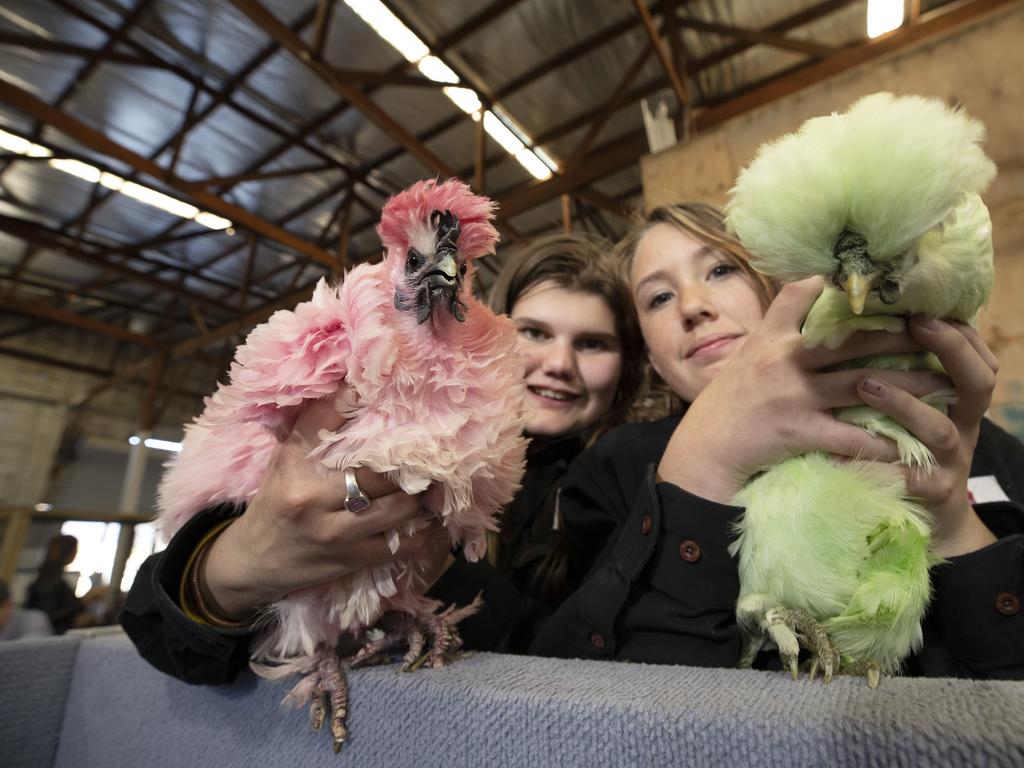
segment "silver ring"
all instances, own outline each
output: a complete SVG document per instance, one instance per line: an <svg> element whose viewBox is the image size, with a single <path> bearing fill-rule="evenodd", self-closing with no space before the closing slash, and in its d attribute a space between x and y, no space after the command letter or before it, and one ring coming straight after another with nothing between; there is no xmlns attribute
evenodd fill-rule
<svg viewBox="0 0 1024 768"><path fill-rule="evenodd" d="M371 505L371 499L365 495L357 483L354 469L346 468L343 473L346 487L346 497L344 503L345 508L350 512L356 514L366 511Z"/></svg>

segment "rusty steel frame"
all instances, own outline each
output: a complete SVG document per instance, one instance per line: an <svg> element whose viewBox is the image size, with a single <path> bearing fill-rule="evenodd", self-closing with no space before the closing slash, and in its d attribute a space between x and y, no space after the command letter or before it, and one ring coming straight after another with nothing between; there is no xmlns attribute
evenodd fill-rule
<svg viewBox="0 0 1024 768"><path fill-rule="evenodd" d="M233 335L309 294L313 281L295 287L311 263L332 271L365 257L348 255L350 239L373 224L373 217L354 223L353 203L374 214L377 206L356 193L357 182L378 195L384 193L371 180L376 171L406 151L435 172L453 176L457 172L426 147L426 142L470 117L460 113L414 135L368 98L376 88L392 85L438 86L408 73L405 61L385 72L364 72L330 66L323 57L334 0L320 0L288 26L277 20L259 0L229 0L272 40L217 88L205 83L203 77L161 58L132 40L129 33L153 0L141 0L112 28L74 8L71 0L53 2L107 32L107 41L98 49L4 33L0 43L85 57L79 85L100 62L165 69L193 84L192 96L178 131L148 158L131 152L60 109L76 86L73 81L52 105L0 78L0 98L34 117L39 126L51 125L79 142L128 164L135 174L145 174L255 234L196 265L149 260L142 251L211 233L203 232L175 233L176 225L142 243L117 245L101 251L86 237L90 216L106 197L98 191L64 230L72 240L60 239L59 248L114 275L96 289L105 290L122 278L149 284L154 291L142 301L161 294L176 296L193 310L197 302L232 319L208 327L202 315L196 319L202 332L176 342L155 340L106 321L54 306L9 305L15 311L78 327L157 350L152 357L128 367L127 379L143 375L160 359L185 356ZM533 182L498 193L503 226L513 229L508 220L532 208L562 197L565 222L574 199L577 220L583 222L596 211L628 218L627 205L588 186L636 161L647 149L641 131L592 147L611 114L669 83L699 129L705 129L870 60L938 34L1008 4L1013 0L963 0L923 14L916 0L905 26L883 38L836 49L786 36L788 31L851 4L855 0L825 0L758 30L704 21L681 12L687 0L633 1L637 13L592 35L492 91L473 76L463 77L489 105L643 24L651 34L654 15L661 15L664 38L650 37L665 75L628 91L643 63L629 67L608 102L538 133L534 142L541 146L586 126L587 130L562 171L546 182ZM291 131L276 128L283 141L243 170L233 175L199 180L178 178L173 171L190 131L223 104L252 119L232 95L262 63L284 47L341 96L336 105ZM809 59L714 105L686 90L701 72L756 45L767 45L804 54ZM271 222L248 212L222 197L235 185L306 173L340 172L345 177ZM398 147L357 166L346 166L308 142L317 130L352 107L360 110L397 142ZM461 25L428 44L434 54L445 52L522 1L496 0ZM314 243L287 232L284 225L336 195L334 213ZM459 174L482 189L488 169L508 160L507 153L487 153L487 139L477 127L472 164ZM680 31L683 27L735 40L710 56L691 60L683 48ZM260 239L274 240L303 257L255 275L256 247ZM293 267L292 286L282 296L267 296L256 309L246 309L261 282ZM237 254L244 260L243 281L238 287L203 273L216 262ZM13 292L34 253L53 245L50 231L40 238L30 236L24 257L6 279ZM300 147L322 162L270 171L265 167L291 147ZM182 288L187 275L226 288L216 300ZM154 276L167 269L179 273L178 284ZM110 300L109 306L131 311L141 305ZM211 102L195 111L199 93L207 93ZM312 45L298 34L313 23ZM0 176L16 158L3 157ZM157 163L170 150L170 166ZM183 316L174 316L167 330L172 330ZM110 381L125 380L123 368ZM132 268L129 262L145 266L150 272ZM160 382L151 385L154 399Z"/></svg>

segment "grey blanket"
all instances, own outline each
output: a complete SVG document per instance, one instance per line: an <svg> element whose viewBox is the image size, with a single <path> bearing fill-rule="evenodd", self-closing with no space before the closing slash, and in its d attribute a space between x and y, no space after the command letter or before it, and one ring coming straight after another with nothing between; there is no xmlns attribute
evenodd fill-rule
<svg viewBox="0 0 1024 768"><path fill-rule="evenodd" d="M343 766L708 766L929 765L1024 766L1024 683L889 678L874 692L862 680L838 679L828 686L775 673L549 659L477 654L446 669L402 673L395 667L370 668L351 673L349 740L338 757L331 752L328 734L310 732L307 713L279 707L287 687L246 675L231 687L191 687L151 669L122 635L5 644L0 650L0 765L93 768L120 766Z"/></svg>

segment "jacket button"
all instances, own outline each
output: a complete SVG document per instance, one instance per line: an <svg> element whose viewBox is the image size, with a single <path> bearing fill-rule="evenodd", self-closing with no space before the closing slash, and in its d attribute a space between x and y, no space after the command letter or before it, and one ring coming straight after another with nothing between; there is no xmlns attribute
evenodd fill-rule
<svg viewBox="0 0 1024 768"><path fill-rule="evenodd" d="M648 535L652 531L653 525L653 519L651 515L645 514L642 518L641 525L643 534Z"/></svg>
<svg viewBox="0 0 1024 768"><path fill-rule="evenodd" d="M595 631L591 634L590 638L590 642L593 647L597 650L602 650L606 645L605 639L601 633Z"/></svg>
<svg viewBox="0 0 1024 768"><path fill-rule="evenodd" d="M1020 601L1017 595L1009 592L1003 592L998 595L996 599L996 608L999 613L1006 616L1012 616L1017 614L1020 610Z"/></svg>
<svg viewBox="0 0 1024 768"><path fill-rule="evenodd" d="M684 540L679 546L679 552L682 559L687 562L694 563L698 561L701 557L701 549L698 543L692 540Z"/></svg>

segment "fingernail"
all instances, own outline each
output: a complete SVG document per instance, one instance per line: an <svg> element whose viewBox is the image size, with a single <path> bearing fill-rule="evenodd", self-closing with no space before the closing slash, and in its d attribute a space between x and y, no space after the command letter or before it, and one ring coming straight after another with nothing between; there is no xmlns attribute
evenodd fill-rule
<svg viewBox="0 0 1024 768"><path fill-rule="evenodd" d="M881 380L872 376L868 376L863 380L862 385L863 389L869 393L877 397L883 397L888 394L888 386Z"/></svg>
<svg viewBox="0 0 1024 768"><path fill-rule="evenodd" d="M918 317L917 321L920 327L933 332L941 330L946 325L940 320L933 317Z"/></svg>

